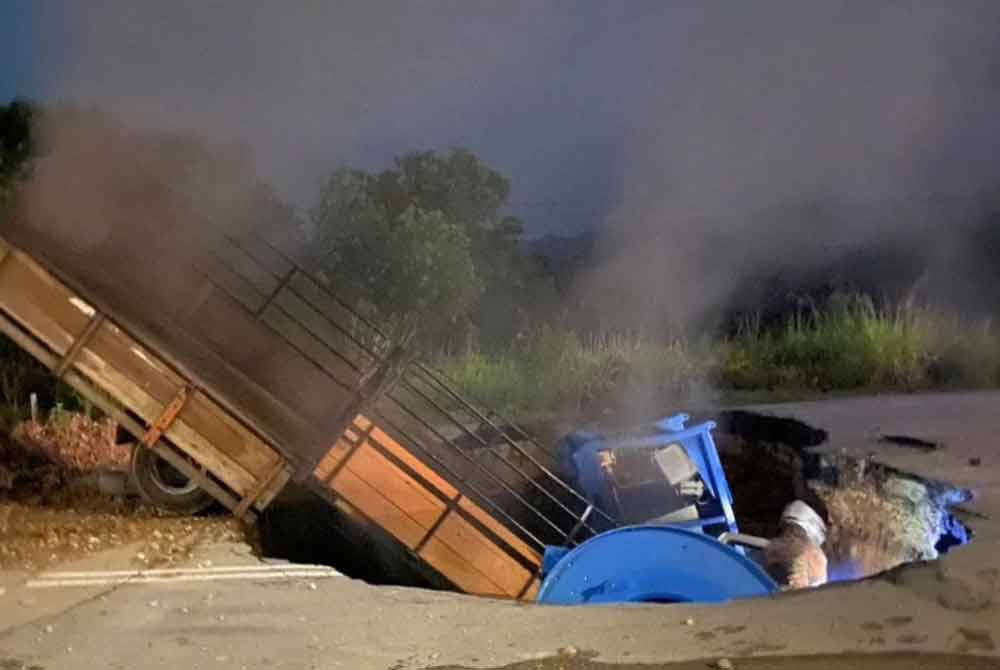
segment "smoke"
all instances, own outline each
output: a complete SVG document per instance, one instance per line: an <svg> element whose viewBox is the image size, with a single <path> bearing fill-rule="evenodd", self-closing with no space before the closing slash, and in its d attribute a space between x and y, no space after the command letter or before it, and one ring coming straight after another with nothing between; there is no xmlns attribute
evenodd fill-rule
<svg viewBox="0 0 1000 670"><path fill-rule="evenodd" d="M47 33L59 36L60 62L48 73L47 90L51 98L98 104L137 125L191 131L248 145L265 177L299 204L314 201L320 177L341 164L383 164L405 149L455 143L474 134L467 129L500 112L506 88L526 73L537 72L548 48L548 41L567 17L555 14L551 2L530 3L515 11L500 3L441 1L434 4L375 1L337 3L222 0L182 0L165 4L155 0L98 0L92 3L61 2L61 12L46 12Z"/></svg>
<svg viewBox="0 0 1000 670"><path fill-rule="evenodd" d="M407 149L466 145L512 178L515 208L535 234L597 227L605 237L600 266L583 286L582 297L609 323L698 324L768 273L791 274L831 264L882 244L912 249L930 285L969 286L955 270L968 256L969 198L998 182L999 46L994 34L1000 7L990 0L860 3L785 0L699 3L639 1L616 6L597 2L373 1L339 2L95 0L37 3L37 32L48 37L44 97L111 110L130 126L191 132L247 147L248 161L286 198L302 208L313 204L321 177L338 165L380 166ZM73 211L76 197L94 205L95 192L59 190L60 206ZM219 173L198 183L203 194L226 181ZM87 172L93 164L64 161L67 174ZM55 194L41 187L39 200L55 201ZM177 172L166 168L158 177L174 180Z"/></svg>
<svg viewBox="0 0 1000 670"><path fill-rule="evenodd" d="M1000 16L1000 7L991 2L839 2L704 3L681 13L685 39L648 46L649 87L633 102L627 125L633 129L620 162L621 206L611 214L605 261L587 286L588 298L607 319L686 326L716 314L739 296L761 291L752 283L763 276L801 276L811 269L830 274L839 262L860 276L873 271L866 263L885 264L873 273L889 282L892 253L856 258L877 245L881 252L906 250L937 285L958 286L965 241L981 218L976 199L1000 183L999 138L992 120L1000 109L1000 44L989 28Z"/></svg>

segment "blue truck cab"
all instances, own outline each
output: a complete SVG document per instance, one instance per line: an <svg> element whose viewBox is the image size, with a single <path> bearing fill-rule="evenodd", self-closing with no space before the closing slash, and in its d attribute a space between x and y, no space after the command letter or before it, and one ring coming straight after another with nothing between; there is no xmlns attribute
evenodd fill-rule
<svg viewBox="0 0 1000 670"><path fill-rule="evenodd" d="M778 589L772 579L738 547L731 547L717 539L721 536L738 534L731 493L712 435L715 423L710 421L687 427L689 415L678 414L635 430L609 435L576 431L559 442L560 465L565 477L594 507L606 513L597 534L576 547L547 547L543 563L543 584L537 601L549 604L589 604L623 602L721 602L736 598L767 596Z"/></svg>

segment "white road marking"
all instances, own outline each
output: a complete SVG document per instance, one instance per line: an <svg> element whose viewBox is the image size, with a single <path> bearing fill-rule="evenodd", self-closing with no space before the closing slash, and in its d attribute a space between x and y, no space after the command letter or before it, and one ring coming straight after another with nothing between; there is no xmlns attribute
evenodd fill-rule
<svg viewBox="0 0 1000 670"><path fill-rule="evenodd" d="M320 565L298 564L255 564L251 565L242 565L168 568L156 569L115 570L101 571L54 571L42 573L37 578L71 578L101 576L118 576L167 575L192 573L209 574L231 572L279 572L296 571L336 572L332 567Z"/></svg>
<svg viewBox="0 0 1000 670"><path fill-rule="evenodd" d="M324 566L294 565L258 565L254 566L221 566L206 568L180 568L125 571L87 571L43 573L26 583L26 588L89 587L129 584L170 583L242 580L275 580L295 578L323 579L344 576L334 569Z"/></svg>

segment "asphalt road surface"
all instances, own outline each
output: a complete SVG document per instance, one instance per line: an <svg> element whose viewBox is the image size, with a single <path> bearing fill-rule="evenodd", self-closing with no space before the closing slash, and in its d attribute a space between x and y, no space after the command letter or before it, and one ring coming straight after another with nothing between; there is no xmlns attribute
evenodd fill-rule
<svg viewBox="0 0 1000 670"><path fill-rule="evenodd" d="M831 431L830 448L873 454L892 465L974 489L978 498L969 506L977 539L936 564L903 568L887 578L723 606L544 607L412 589L369 586L318 567L263 564L239 544L205 546L191 561L169 573L130 573L127 549L89 557L86 563L59 566L56 574L0 574L0 670L107 668L335 668L394 670L457 667L496 668L704 668L728 658L735 668L892 668L996 668L1000 635L1000 533L995 523L1000 509L1000 393L850 399L769 407L776 414L797 416ZM876 443L878 432L900 433L943 442L946 448L928 453Z"/></svg>

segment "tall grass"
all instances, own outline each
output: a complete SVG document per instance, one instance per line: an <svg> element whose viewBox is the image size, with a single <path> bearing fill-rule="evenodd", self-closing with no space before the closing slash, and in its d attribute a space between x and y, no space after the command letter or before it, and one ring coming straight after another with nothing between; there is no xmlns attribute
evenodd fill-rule
<svg viewBox="0 0 1000 670"><path fill-rule="evenodd" d="M1000 385L1000 336L989 323L971 324L954 316L911 304L882 308L863 296L837 297L824 308L790 318L778 327L767 329L751 318L734 337L707 342L665 341L647 337L616 334L585 338L568 331L544 328L501 352L472 351L437 362L463 390L512 414L554 411L599 409L621 403L649 403L654 410L702 396L706 385L718 390L782 392L783 396L830 391L915 391L945 388L982 388Z"/></svg>
<svg viewBox="0 0 1000 670"><path fill-rule="evenodd" d="M684 341L658 342L635 335L611 334L583 338L571 331L543 328L505 351L490 354L474 351L440 360L438 364L463 390L506 412L517 413L548 411L586 410L609 404L622 397L676 396L687 393L702 383L710 367L707 351Z"/></svg>
<svg viewBox="0 0 1000 670"><path fill-rule="evenodd" d="M725 386L736 389L758 389L797 388L824 391L859 389L913 391L944 387L985 387L1000 383L1000 339L987 323L972 326L955 317L909 303L893 307L877 307L868 297L840 297L822 310L791 318L779 329L765 330L750 321L737 336L723 343L719 379Z"/></svg>

